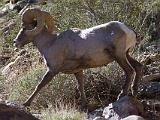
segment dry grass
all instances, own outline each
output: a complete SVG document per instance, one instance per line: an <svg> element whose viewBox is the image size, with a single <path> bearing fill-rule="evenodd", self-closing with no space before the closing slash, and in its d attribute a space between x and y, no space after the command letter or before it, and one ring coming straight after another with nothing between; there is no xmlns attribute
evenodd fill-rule
<svg viewBox="0 0 160 120"><path fill-rule="evenodd" d="M58 107L51 108L46 110L46 111L43 112L43 115L42 120L86 120L86 115L87 114L78 112L74 106L75 105L65 105L61 103L59 103Z"/></svg>

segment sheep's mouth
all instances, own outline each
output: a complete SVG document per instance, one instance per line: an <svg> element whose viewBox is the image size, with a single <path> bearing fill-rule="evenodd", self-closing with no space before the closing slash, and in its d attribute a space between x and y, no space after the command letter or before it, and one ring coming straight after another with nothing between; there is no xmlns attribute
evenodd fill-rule
<svg viewBox="0 0 160 120"><path fill-rule="evenodd" d="M16 49L20 49L24 46L23 45L16 43L14 43L13 45Z"/></svg>

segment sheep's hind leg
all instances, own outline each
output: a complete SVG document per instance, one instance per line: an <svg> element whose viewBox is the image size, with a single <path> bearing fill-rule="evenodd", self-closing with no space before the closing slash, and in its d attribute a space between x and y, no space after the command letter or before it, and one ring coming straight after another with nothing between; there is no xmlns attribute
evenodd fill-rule
<svg viewBox="0 0 160 120"><path fill-rule="evenodd" d="M78 71L80 72L74 73L74 74L78 82L77 87L79 91L80 97L80 99L82 103L81 102L82 108L82 110L87 108L87 102L88 104L84 90L84 78L83 71Z"/></svg>
<svg viewBox="0 0 160 120"><path fill-rule="evenodd" d="M118 97L118 99L123 96L127 95L131 84L132 80L134 76L134 71L133 67L132 67L127 59L126 55L124 54L120 54L116 56L115 55L115 59L120 66L125 72L126 76L126 79L124 85L122 86L122 90Z"/></svg>
<svg viewBox="0 0 160 120"><path fill-rule="evenodd" d="M139 81L142 79L143 73L142 74L143 65L131 57L128 53L128 51L126 55L128 60L132 66L135 70L136 74L134 79L133 80L131 87L132 95L136 96L137 95L138 85Z"/></svg>
<svg viewBox="0 0 160 120"><path fill-rule="evenodd" d="M43 78L42 79L36 87L33 93L32 92L32 96L31 94L30 96L23 105L26 106L30 106L30 105L34 98L43 87L51 81L53 77L57 74L57 72L47 71Z"/></svg>

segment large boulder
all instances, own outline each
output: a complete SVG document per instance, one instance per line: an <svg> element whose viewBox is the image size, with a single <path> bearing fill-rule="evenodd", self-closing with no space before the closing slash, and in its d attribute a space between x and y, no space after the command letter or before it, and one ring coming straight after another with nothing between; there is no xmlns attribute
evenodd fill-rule
<svg viewBox="0 0 160 120"><path fill-rule="evenodd" d="M143 117L135 115L131 115L127 117L120 120L145 120ZM110 120L110 119L106 119L103 117L98 117L93 120ZM113 120L119 120L117 119L111 119Z"/></svg>
<svg viewBox="0 0 160 120"><path fill-rule="evenodd" d="M1 102L0 103L0 120L40 120L32 115L32 114L25 110L25 108L21 105L15 103L7 102L9 103Z"/></svg>
<svg viewBox="0 0 160 120"><path fill-rule="evenodd" d="M115 102L110 104L104 109L103 114L104 117L109 120L113 120L115 119L117 120L122 119L131 115L143 115L144 113L144 109L142 103L138 101L135 97L134 97L125 96L121 98Z"/></svg>
<svg viewBox="0 0 160 120"><path fill-rule="evenodd" d="M103 109L97 109L97 111L95 111L89 114L89 118L91 118L88 120L93 120L91 119L98 120L144 120L144 118L140 116L145 116L144 111L144 109L143 104L134 97L129 96L125 96L121 98L113 103L109 104L108 106Z"/></svg>

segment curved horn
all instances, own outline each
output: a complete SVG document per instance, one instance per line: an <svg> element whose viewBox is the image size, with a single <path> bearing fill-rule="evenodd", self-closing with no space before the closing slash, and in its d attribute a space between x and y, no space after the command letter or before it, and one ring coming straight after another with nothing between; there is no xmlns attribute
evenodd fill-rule
<svg viewBox="0 0 160 120"><path fill-rule="evenodd" d="M25 25L25 23L30 23L28 24L33 23L34 19L35 20L37 21L37 25L34 29L30 30L26 30L26 34L29 35L33 36L37 34L42 30L44 26L45 21L44 17L45 18L43 14L41 13L43 12L38 9L27 9L22 15L22 21Z"/></svg>

